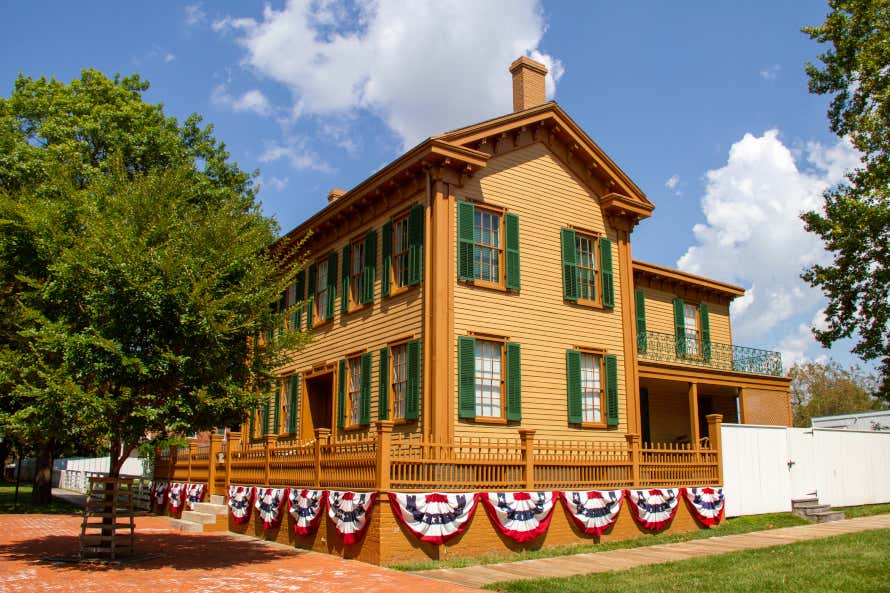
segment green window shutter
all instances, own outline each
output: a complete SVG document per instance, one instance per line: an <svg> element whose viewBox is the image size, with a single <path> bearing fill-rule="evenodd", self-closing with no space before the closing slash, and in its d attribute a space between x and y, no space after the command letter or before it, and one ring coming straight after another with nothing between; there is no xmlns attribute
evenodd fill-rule
<svg viewBox="0 0 890 593"><path fill-rule="evenodd" d="M416 205L410 211L408 219L408 238L409 242L408 257L408 285L413 286L421 283L423 271L423 247L424 225L424 205Z"/></svg>
<svg viewBox="0 0 890 593"><path fill-rule="evenodd" d="M299 372L295 374L291 375L289 389L289 408L290 412L288 420L288 426L287 431L292 434L297 433L298 421L298 410L300 398L300 377Z"/></svg>
<svg viewBox="0 0 890 593"><path fill-rule="evenodd" d="M505 238L506 276L506 288L514 290L520 290L520 268L519 235L519 220L517 215L510 213L504 214Z"/></svg>
<svg viewBox="0 0 890 593"><path fill-rule="evenodd" d="M279 434L280 430L280 421L281 399L281 390L283 386L283 381L279 380L274 396L273 420L272 425L272 434Z"/></svg>
<svg viewBox="0 0 890 593"><path fill-rule="evenodd" d="M361 300L362 304L369 304L373 302L376 276L377 244L377 232L372 229L367 234L365 238L364 245L363 280L363 292L361 296Z"/></svg>
<svg viewBox="0 0 890 593"><path fill-rule="evenodd" d="M458 200L457 205L458 259L458 280L467 281L472 281L474 277L473 254L474 256L474 213L475 209L472 203Z"/></svg>
<svg viewBox="0 0 890 593"><path fill-rule="evenodd" d="M520 344L513 342L508 342L505 347L506 355L506 400L507 404L506 417L508 421L521 421L521 367Z"/></svg>
<svg viewBox="0 0 890 593"><path fill-rule="evenodd" d="M387 420L389 417L389 388L390 390L389 365L390 349L384 346L379 353L378 378L378 420Z"/></svg>
<svg viewBox="0 0 890 593"><path fill-rule="evenodd" d="M702 355L704 360L708 361L711 357L711 346L709 320L709 306L705 303L700 303L699 309L700 311L701 338L702 346Z"/></svg>
<svg viewBox="0 0 890 593"><path fill-rule="evenodd" d="M579 424L583 422L581 395L581 351L569 350L566 353L567 402L568 416L568 423Z"/></svg>
<svg viewBox="0 0 890 593"><path fill-rule="evenodd" d="M682 299L674 298L673 302L675 329L675 353L680 356L686 355L685 315L684 314L684 303Z"/></svg>
<svg viewBox="0 0 890 593"><path fill-rule="evenodd" d="M340 307L341 313L347 313L349 309L350 291L351 254L351 249L350 245L345 245L342 251L341 284L341 294L340 298L341 308Z"/></svg>
<svg viewBox="0 0 890 593"><path fill-rule="evenodd" d="M407 367L406 406L405 418L408 420L417 420L419 417L420 397L422 382L421 340L412 340L406 344Z"/></svg>
<svg viewBox="0 0 890 593"><path fill-rule="evenodd" d="M315 317L314 304L316 291L317 275L317 268L316 264L311 264L308 270L307 281L307 297L304 309L306 316L306 325L307 329L312 328Z"/></svg>
<svg viewBox="0 0 890 593"><path fill-rule="evenodd" d="M381 292L381 297L389 296L390 294L392 279L392 258L393 236L393 225L391 220L385 223L382 228L382 244L381 257L382 269Z"/></svg>
<svg viewBox="0 0 890 593"><path fill-rule="evenodd" d="M251 410L249 418L249 433L248 438L251 439L255 438L255 428L257 412L256 408Z"/></svg>
<svg viewBox="0 0 890 593"><path fill-rule="evenodd" d="M262 433L264 436L271 433L271 398L268 398L265 404L263 409L262 426Z"/></svg>
<svg viewBox="0 0 890 593"><path fill-rule="evenodd" d="M610 308L614 308L614 288L611 241L605 238L599 238L601 274L602 280L601 284L602 294L602 302L604 307Z"/></svg>
<svg viewBox="0 0 890 593"><path fill-rule="evenodd" d="M339 363L339 375L337 401L337 424L338 428L343 428L345 425L345 407L347 380L347 361L343 358Z"/></svg>
<svg viewBox="0 0 890 593"><path fill-rule="evenodd" d="M561 231L561 246L562 268L563 288L564 300L577 301L579 297L579 288L577 267L576 240L575 231L564 227Z"/></svg>
<svg viewBox="0 0 890 593"><path fill-rule="evenodd" d="M607 422L608 426L618 426L619 415L618 392L618 381L617 358L612 353L604 356L606 381L606 396Z"/></svg>
<svg viewBox="0 0 890 593"><path fill-rule="evenodd" d="M645 297L643 289L635 289L635 296L636 323L637 339L637 350L639 354L645 354L647 350L646 321L645 314Z"/></svg>
<svg viewBox="0 0 890 593"><path fill-rule="evenodd" d="M297 273L295 281L295 293L294 300L295 304L299 303L299 306L294 310L292 324L294 329L298 330L302 330L302 313L305 308L306 270L302 270Z"/></svg>
<svg viewBox="0 0 890 593"><path fill-rule="evenodd" d="M371 377L372 369L372 353L369 352L362 355L361 362L361 390L360 413L360 424L365 425L370 424Z"/></svg>
<svg viewBox="0 0 890 593"><path fill-rule="evenodd" d="M475 393L475 338L459 335L458 340L458 383L459 417L472 419L476 416Z"/></svg>
<svg viewBox="0 0 890 593"><path fill-rule="evenodd" d="M337 268L338 256L335 251L329 254L328 259L327 292L327 305L326 309L327 315L324 320L334 319L334 306L336 298L337 278Z"/></svg>

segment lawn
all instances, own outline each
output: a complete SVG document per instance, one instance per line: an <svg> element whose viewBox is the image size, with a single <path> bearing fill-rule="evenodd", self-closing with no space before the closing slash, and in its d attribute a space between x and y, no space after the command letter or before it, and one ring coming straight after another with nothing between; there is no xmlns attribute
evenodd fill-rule
<svg viewBox="0 0 890 593"><path fill-rule="evenodd" d="M713 593L796 591L811 593L829 593L853 591L863 593L888 591L887 568L890 563L890 530L877 530L749 551L736 552L690 560L648 566L622 571L553 579L541 579L495 583L484 588L512 593L580 593L584 592L611 593L650 591L654 592Z"/></svg>
<svg viewBox="0 0 890 593"><path fill-rule="evenodd" d="M890 513L890 504L874 504L870 505L866 505L849 507L837 507L832 510L844 511L846 518L850 518L870 516L880 514L885 514Z"/></svg>
<svg viewBox="0 0 890 593"><path fill-rule="evenodd" d="M733 518L723 521L718 527L679 534L659 533L621 541L572 545L517 552L506 551L471 557L437 561L427 561L392 565L388 568L406 571L419 571L440 568L454 568L475 565L524 560L632 548L687 541L725 535L730 535L806 524L808 522L789 513L776 513Z"/></svg>
<svg viewBox="0 0 890 593"><path fill-rule="evenodd" d="M21 484L19 489L18 504L14 504L15 483L0 481L0 514L66 514L81 513L81 508L54 498L50 505L40 506L31 505L31 484Z"/></svg>

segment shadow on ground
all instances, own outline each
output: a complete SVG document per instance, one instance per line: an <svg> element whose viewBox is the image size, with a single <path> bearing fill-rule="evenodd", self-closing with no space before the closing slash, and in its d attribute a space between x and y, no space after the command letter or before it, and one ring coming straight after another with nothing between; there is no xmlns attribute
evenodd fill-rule
<svg viewBox="0 0 890 593"><path fill-rule="evenodd" d="M236 566L262 563L307 554L300 550L274 546L259 541L232 537L224 535L195 535L175 533L140 533L137 529L134 560L123 557L117 563L76 563L79 547L78 537L74 535L46 536L12 543L0 544L0 564L6 561L37 562L51 568L91 571L130 569L137 570L151 570L164 567L180 570L211 570L215 568L231 568Z"/></svg>

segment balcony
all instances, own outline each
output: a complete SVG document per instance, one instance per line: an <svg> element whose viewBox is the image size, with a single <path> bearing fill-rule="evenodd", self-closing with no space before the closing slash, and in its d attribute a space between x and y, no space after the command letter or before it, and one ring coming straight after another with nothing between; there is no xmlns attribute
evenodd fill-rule
<svg viewBox="0 0 890 593"><path fill-rule="evenodd" d="M711 342L702 342L700 337L682 336L650 331L637 336L637 347L639 359L673 363L731 371L776 376L784 376L781 353L761 349Z"/></svg>

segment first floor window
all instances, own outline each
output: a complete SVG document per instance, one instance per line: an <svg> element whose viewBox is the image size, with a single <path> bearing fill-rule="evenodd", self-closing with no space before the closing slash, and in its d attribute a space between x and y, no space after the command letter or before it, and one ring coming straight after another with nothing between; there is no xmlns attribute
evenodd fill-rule
<svg viewBox="0 0 890 593"><path fill-rule="evenodd" d="M392 364L392 381L391 385L392 393L392 419L397 420L406 418L407 388L407 344L400 344L391 348Z"/></svg>
<svg viewBox="0 0 890 593"><path fill-rule="evenodd" d="M581 353L581 388L582 422L587 423L603 423L603 404L604 394L602 376L602 357L595 354Z"/></svg>
<svg viewBox="0 0 890 593"><path fill-rule="evenodd" d="M354 426L360 424L361 418L361 401L362 379L362 372L361 357L355 357L348 360L348 371L349 377L348 381L347 425Z"/></svg>
<svg viewBox="0 0 890 593"><path fill-rule="evenodd" d="M502 414L502 387L503 383L502 362L502 343L484 340L475 340L475 371L476 417L495 417L500 418Z"/></svg>

